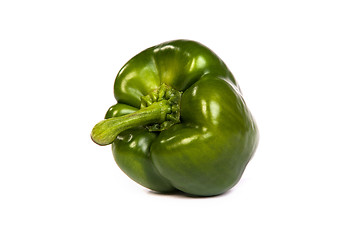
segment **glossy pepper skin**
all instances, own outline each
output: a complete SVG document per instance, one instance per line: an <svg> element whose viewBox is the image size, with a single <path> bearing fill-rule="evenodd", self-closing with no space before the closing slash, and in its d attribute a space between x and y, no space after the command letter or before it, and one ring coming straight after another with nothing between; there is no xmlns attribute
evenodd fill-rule
<svg viewBox="0 0 360 240"><path fill-rule="evenodd" d="M132 179L147 188L161 192L173 191L177 189L192 195L203 196L211 196L223 193L235 185L239 180L247 164L255 152L258 142L258 131L255 121L246 105L239 88L231 72L218 56L205 46L197 42L186 40L174 40L146 49L134 57L123 66L117 75L114 86L114 93L117 103L108 110L104 120L94 127L92 134L92 139L101 145L112 143L112 149L115 160L119 167ZM110 140L101 142L109 132L113 132ZM127 127L122 126L125 121L131 122ZM133 118L141 119L134 123Z"/></svg>

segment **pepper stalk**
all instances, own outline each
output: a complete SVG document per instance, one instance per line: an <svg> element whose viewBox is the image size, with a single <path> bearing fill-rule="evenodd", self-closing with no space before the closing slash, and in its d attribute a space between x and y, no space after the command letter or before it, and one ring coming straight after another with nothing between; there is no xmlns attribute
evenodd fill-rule
<svg viewBox="0 0 360 240"><path fill-rule="evenodd" d="M182 93L164 84L163 84L157 89L156 89L149 94L141 98L141 108L137 111L133 113L119 117L115 117L103 120L96 124L92 130L91 135L91 139L96 143L103 146L106 145L111 144L121 132L134 127L146 126L149 131L161 131L168 128L173 125L180 122L180 102Z"/></svg>

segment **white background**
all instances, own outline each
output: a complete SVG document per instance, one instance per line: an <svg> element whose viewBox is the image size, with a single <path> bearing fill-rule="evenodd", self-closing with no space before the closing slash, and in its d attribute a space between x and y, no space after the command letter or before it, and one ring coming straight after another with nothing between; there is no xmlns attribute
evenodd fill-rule
<svg viewBox="0 0 360 240"><path fill-rule="evenodd" d="M360 153L360 109L360 10L358 1L305 0L299 1L150 1L35 1L0 1L0 113L0 239L258 239L360 239ZM99 147L90 140L89 134L94 124L102 119L108 107L115 103L112 87L117 72L126 61L147 47L178 38L192 39L205 44L220 56L232 71L240 85L247 103L257 121L261 134L259 147L238 185L226 194L211 198L192 198L181 195L162 195L151 192L128 179L115 164L109 147Z"/></svg>

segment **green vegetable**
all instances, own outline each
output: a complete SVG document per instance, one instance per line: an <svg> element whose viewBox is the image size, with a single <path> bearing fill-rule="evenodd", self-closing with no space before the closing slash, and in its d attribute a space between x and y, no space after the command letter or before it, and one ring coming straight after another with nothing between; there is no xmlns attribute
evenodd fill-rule
<svg viewBox="0 0 360 240"><path fill-rule="evenodd" d="M247 164L255 152L258 141L258 131L254 120L244 101L240 90L232 74L220 58L209 49L197 42L185 40L177 40L164 43L147 49L137 55L124 65L116 77L114 88L114 92L117 103L111 107L106 114L105 119L97 124L93 129L91 135L94 142L100 145L112 144L112 149L115 160L119 167L132 179L147 188L161 192L173 191L177 189L192 195L205 196L217 195L223 193L235 185L239 180Z"/></svg>

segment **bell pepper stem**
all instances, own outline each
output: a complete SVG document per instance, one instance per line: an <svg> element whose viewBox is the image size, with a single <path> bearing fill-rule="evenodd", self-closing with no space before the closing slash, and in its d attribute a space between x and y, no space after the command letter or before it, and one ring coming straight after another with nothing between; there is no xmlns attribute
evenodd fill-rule
<svg viewBox="0 0 360 240"><path fill-rule="evenodd" d="M91 139L96 143L103 146L107 145L112 143L120 133L128 129L136 127L145 126L151 124L161 123L165 121L168 113L171 113L171 107L165 99L164 101L156 102L149 106L144 108L142 108L135 112L130 114L118 117L111 118L103 120L96 124L92 130L91 135Z"/></svg>

